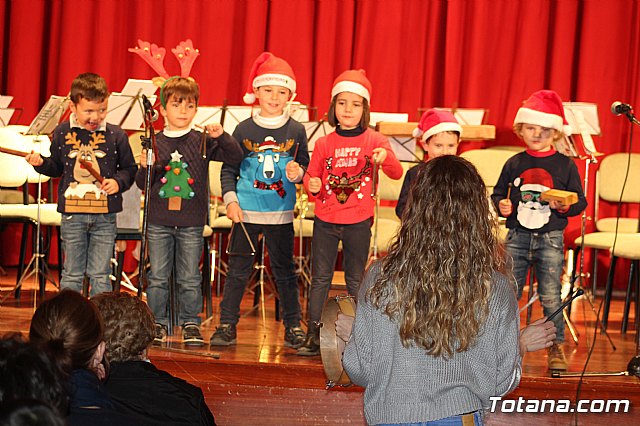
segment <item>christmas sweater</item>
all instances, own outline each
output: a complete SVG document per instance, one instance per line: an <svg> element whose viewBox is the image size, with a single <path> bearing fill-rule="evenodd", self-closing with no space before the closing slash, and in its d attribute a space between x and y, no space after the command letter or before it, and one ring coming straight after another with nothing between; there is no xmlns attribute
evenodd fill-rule
<svg viewBox="0 0 640 426"><path fill-rule="evenodd" d="M295 160L304 169L309 163L306 132L301 124L290 118L280 127L274 129L262 127L255 122L254 118L249 118L238 125L233 134L242 147L244 157L239 166L225 164L222 169L221 176L222 191L225 204L237 201L243 212L243 222L258 224L278 224L291 223L294 217L293 212L296 199L296 183L288 180L285 169L288 162Z"/></svg>
<svg viewBox="0 0 640 426"><path fill-rule="evenodd" d="M511 185L510 197L513 207L513 211L507 218L506 226L510 229L518 228L533 232L543 233L556 230L563 230L567 225L569 217L578 215L587 207L587 202L584 196L579 173L574 161L553 149L546 152L537 152L528 150L515 155L506 162L491 197L497 212L499 201L507 197ZM572 205L565 211L561 211L550 208L548 203L540 200L540 193L550 189L556 189L574 192L578 194L578 202Z"/></svg>
<svg viewBox="0 0 640 426"><path fill-rule="evenodd" d="M226 132L216 139L204 135L205 155L203 159L203 133L194 130L190 130L181 136L169 137L163 132L156 134L156 161L151 171L149 197L148 223L156 225L186 227L205 225L209 206L209 196L208 177L209 161L219 161L237 164L243 157L238 143ZM136 176L136 184L144 190L147 168L140 167Z"/></svg>
<svg viewBox="0 0 640 426"><path fill-rule="evenodd" d="M57 210L61 213L102 214L120 212L122 208L122 193L128 189L133 182L137 167L129 143L127 135L120 127L110 124L103 124L94 132L89 131L76 124L73 113L71 120L58 125L53 133L50 157L43 157L43 164L34 168L37 172L52 177L61 177L58 187L58 205ZM101 183L81 164L80 159L90 163L94 171L104 178L116 179L120 191L112 196L100 191Z"/></svg>
<svg viewBox="0 0 640 426"><path fill-rule="evenodd" d="M335 132L321 138L316 142L312 158L307 173L309 177L319 177L322 181L322 189L316 196L315 215L323 221L336 224L354 224L365 220L374 216L375 198L376 193L373 183L374 163L372 157L374 148L381 147L387 149L387 156L381 166L383 172L392 179L398 179L402 176L403 170L401 165L390 145L386 137L370 129L366 129L363 133L356 136L344 137Z"/></svg>

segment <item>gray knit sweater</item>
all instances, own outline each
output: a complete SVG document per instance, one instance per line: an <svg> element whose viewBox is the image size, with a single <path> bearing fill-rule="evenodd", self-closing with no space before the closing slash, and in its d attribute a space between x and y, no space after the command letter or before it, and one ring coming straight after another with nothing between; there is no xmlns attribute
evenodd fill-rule
<svg viewBox="0 0 640 426"><path fill-rule="evenodd" d="M380 270L380 261L369 269L360 290L359 301L351 338L344 352L343 365L353 383L365 387L364 400L364 410L368 424L426 422L490 407L490 396L500 396L509 392L518 385L521 373L521 359L519 353L519 319L517 302L514 291L504 276L495 273L488 317L476 344L464 353L455 353L450 360L427 355L424 349L416 347L404 348L399 336L399 325L393 322L382 312L374 308L364 295L367 289L373 285Z"/></svg>

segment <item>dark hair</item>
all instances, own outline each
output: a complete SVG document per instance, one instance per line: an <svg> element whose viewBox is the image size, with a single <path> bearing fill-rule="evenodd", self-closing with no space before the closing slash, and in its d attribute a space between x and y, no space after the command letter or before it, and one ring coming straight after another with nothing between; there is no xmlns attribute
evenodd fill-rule
<svg viewBox="0 0 640 426"><path fill-rule="evenodd" d="M160 96L161 105L166 108L166 105L170 98L173 96L177 102L182 102L183 100L192 101L197 105L199 100L200 92L198 84L193 79L182 77L176 77L168 78L161 87Z"/></svg>
<svg viewBox="0 0 640 426"><path fill-rule="evenodd" d="M143 351L151 345L155 336L155 319L147 304L140 299L126 293L102 293L90 299L98 308L103 319L104 325L104 335L106 343L106 351L105 355L109 362L117 362L135 360L140 360Z"/></svg>
<svg viewBox="0 0 640 426"><path fill-rule="evenodd" d="M65 414L68 406L68 398L67 377L47 351L40 350L33 343L25 341L19 334L3 337L0 341L0 400L3 404L13 400L28 399L34 399L46 402L57 409L60 414Z"/></svg>
<svg viewBox="0 0 640 426"><path fill-rule="evenodd" d="M99 102L103 102L108 97L109 93L106 82L102 77L94 73L84 73L77 76L73 81L71 85L70 95L70 99L75 105L83 98L84 98L90 101Z"/></svg>
<svg viewBox="0 0 640 426"><path fill-rule="evenodd" d="M20 399L4 402L0 404L0 425L5 426L63 426L67 424L65 418L47 403L33 399Z"/></svg>
<svg viewBox="0 0 640 426"><path fill-rule="evenodd" d="M448 357L455 352L463 352L473 345L488 314L488 302L491 290L492 275L496 271L505 272L504 252L498 239L497 222L487 198L485 184L473 165L463 158L447 154L418 165L420 169L411 188L408 203L403 213L401 228L386 257L382 259L382 269L375 283L367 294L373 304L400 325L400 336L404 346L414 344L425 349L429 355Z"/></svg>
<svg viewBox="0 0 640 426"><path fill-rule="evenodd" d="M370 108L369 103L367 99L363 97L363 111L359 126L365 130L369 125L370 119ZM328 122L332 127L336 127L339 123L335 113L337 98L340 93L337 93L332 99L330 107L328 113Z"/></svg>
<svg viewBox="0 0 640 426"><path fill-rule="evenodd" d="M33 343L50 351L69 375L74 369L91 369L91 362L95 352L99 345L104 339L103 323L96 306L79 293L69 289L65 289L50 299L42 303L36 310L33 316L29 333L29 338Z"/></svg>

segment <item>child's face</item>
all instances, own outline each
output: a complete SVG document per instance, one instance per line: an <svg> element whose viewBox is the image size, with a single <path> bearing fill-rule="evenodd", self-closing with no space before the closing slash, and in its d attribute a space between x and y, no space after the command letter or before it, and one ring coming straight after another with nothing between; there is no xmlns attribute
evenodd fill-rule
<svg viewBox="0 0 640 426"><path fill-rule="evenodd" d="M174 95L171 95L168 100L165 107L160 106L160 111L168 125L169 130L176 131L191 129L191 123L197 111L197 105L194 100L189 100L183 99L179 102Z"/></svg>
<svg viewBox="0 0 640 426"><path fill-rule="evenodd" d="M93 101L85 98L82 98L76 103L71 102L70 107L71 111L76 114L76 119L81 127L91 132L96 131L102 122L106 119L108 102L108 98L102 101Z"/></svg>
<svg viewBox="0 0 640 426"><path fill-rule="evenodd" d="M445 155L456 155L459 142L459 138L457 134L458 133L442 132L434 135L427 140L424 147L429 159L436 158Z"/></svg>
<svg viewBox="0 0 640 426"><path fill-rule="evenodd" d="M555 129L538 126L533 124L523 123L520 128L519 134L528 148L530 150L540 152L549 151L557 131Z"/></svg>
<svg viewBox="0 0 640 426"><path fill-rule="evenodd" d="M360 124L364 109L364 98L361 96L351 92L340 92L336 98L335 111L336 117L340 125L341 129L346 130L357 128Z"/></svg>
<svg viewBox="0 0 640 426"><path fill-rule="evenodd" d="M289 89L282 86L262 86L254 90L254 93L259 103L261 110L260 115L264 117L277 117L282 115L287 102L291 96L291 92Z"/></svg>

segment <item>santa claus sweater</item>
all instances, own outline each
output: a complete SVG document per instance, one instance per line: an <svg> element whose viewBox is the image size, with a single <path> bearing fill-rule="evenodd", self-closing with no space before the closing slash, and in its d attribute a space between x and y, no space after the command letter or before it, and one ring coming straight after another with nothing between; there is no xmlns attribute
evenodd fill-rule
<svg viewBox="0 0 640 426"><path fill-rule="evenodd" d="M343 136L335 132L321 138L316 142L315 147L307 173L308 177L319 177L322 182L322 187L316 198L315 215L324 222L339 224L352 224L361 222L372 217L374 213L376 191L373 185L373 178L375 169L373 159L373 150L379 147L386 148L387 156L381 166L383 172L392 179L398 179L402 176L403 170L386 137L370 129L353 136ZM309 181L305 176L305 185Z"/></svg>
<svg viewBox="0 0 640 426"><path fill-rule="evenodd" d="M167 226L189 227L194 226L203 226L206 222L209 204L208 171L209 161L221 161L226 163L237 164L242 158L242 152L237 141L226 132L217 138L205 137L205 158L203 158L203 134L192 129L183 134L172 138L163 132L157 134L156 141L157 148L155 164L152 169L151 174L148 220L148 224ZM190 189L185 199L181 197L179 210L169 210L169 196L167 185L173 187L187 184ZM144 190L147 169L141 167L136 176L136 184Z"/></svg>
<svg viewBox="0 0 640 426"><path fill-rule="evenodd" d="M516 228L534 232L543 233L556 230L563 230L567 225L569 217L578 215L585 209L587 202L584 196L579 173L574 161L553 149L546 152L526 151L516 154L506 162L491 197L497 211L500 200L505 199L511 186L510 197L513 207L513 211L507 218L506 226L510 229ZM574 192L578 194L578 202L570 206L567 211L562 212L558 210L550 209L548 203L544 202L539 199L541 193L549 189L556 189Z"/></svg>

